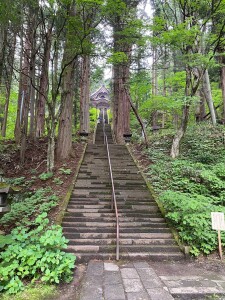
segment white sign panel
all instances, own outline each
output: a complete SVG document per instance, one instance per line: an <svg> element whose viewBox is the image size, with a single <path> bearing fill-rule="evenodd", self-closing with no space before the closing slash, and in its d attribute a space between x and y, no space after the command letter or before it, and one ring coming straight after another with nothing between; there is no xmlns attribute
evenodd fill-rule
<svg viewBox="0 0 225 300"><path fill-rule="evenodd" d="M225 230L225 226L224 213L220 212L211 212L212 225L212 229L217 230Z"/></svg>

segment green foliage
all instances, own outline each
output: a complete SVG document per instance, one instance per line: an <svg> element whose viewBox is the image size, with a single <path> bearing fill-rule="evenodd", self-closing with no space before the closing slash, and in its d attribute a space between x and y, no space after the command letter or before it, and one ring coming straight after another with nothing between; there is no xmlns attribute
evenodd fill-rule
<svg viewBox="0 0 225 300"><path fill-rule="evenodd" d="M43 173L39 175L39 179L43 180L44 181L45 181L53 177L53 173L51 172L46 172L48 173Z"/></svg>
<svg viewBox="0 0 225 300"><path fill-rule="evenodd" d="M224 135L225 133L223 126L214 127L209 124L205 126L198 125L200 126L195 126L189 127L182 147L186 153L185 155L191 160L205 164L211 164L216 162L214 161L225 161Z"/></svg>
<svg viewBox="0 0 225 300"><path fill-rule="evenodd" d="M11 234L11 237L13 241L0 255L0 291L6 291L11 294L14 294L24 289L23 280L30 279L33 281L40 280L45 283L57 283L61 280L68 282L72 279L72 269L74 268L75 256L61 251L67 247L67 240L62 235L62 228L56 225L48 226L49 220L46 218L48 213L43 213L37 217L34 223L35 228L31 230L21 226L13 230Z"/></svg>
<svg viewBox="0 0 225 300"><path fill-rule="evenodd" d="M19 177L17 178L7 179L7 182L12 185L23 185L25 183L25 179L27 178L23 177Z"/></svg>
<svg viewBox="0 0 225 300"><path fill-rule="evenodd" d="M62 173L60 174L70 175L72 171L71 170L71 169L60 168L59 171Z"/></svg>
<svg viewBox="0 0 225 300"><path fill-rule="evenodd" d="M109 57L107 62L112 64L116 64L127 63L128 61L128 57L126 53L124 52L116 52L112 54L110 58Z"/></svg>
<svg viewBox="0 0 225 300"><path fill-rule="evenodd" d="M12 90L10 96L9 108L8 115L7 123L6 138L9 139L13 139L14 137L14 130L16 118L17 112L17 102L18 94L16 91ZM5 98L2 93L0 97L0 107L4 105L5 103ZM4 111L2 108L2 112ZM0 112L0 116L1 118L1 114ZM10 8L12 7L10 6L9 6ZM9 5L8 3L7 6ZM0 13L1 16L1 12ZM1 11L1 8L0 10Z"/></svg>
<svg viewBox="0 0 225 300"><path fill-rule="evenodd" d="M97 123L97 119L99 115L99 109L98 109L94 107L92 107L92 109L91 107L89 111L90 115L90 129L93 133L95 127Z"/></svg>
<svg viewBox="0 0 225 300"><path fill-rule="evenodd" d="M58 178L54 178L53 182L58 185L62 185L63 183L63 182L60 178L56 177Z"/></svg>
<svg viewBox="0 0 225 300"><path fill-rule="evenodd" d="M166 216L178 230L181 238L183 242L191 246L191 254L198 255L202 252L207 254L216 249L217 241L216 233L211 228L211 211L225 212L224 204L225 196L225 170L224 166L225 160L225 155L223 135L224 129L221 127L214 128L210 125L204 124L200 126L194 126L189 128L182 145L182 153L179 159L174 160L169 157L169 152L171 144L171 136L160 135L152 137L151 146L147 152L150 159L153 162L148 169L147 174L153 184L155 191L159 194L159 198L162 202L166 212ZM223 234L223 243L225 246L225 237Z"/></svg>
<svg viewBox="0 0 225 300"><path fill-rule="evenodd" d="M20 292L15 295L11 294L4 294L1 296L1 300L44 300L48 299L48 300L52 299L52 300L57 298L58 294L57 290L55 285L40 284L36 285L34 284L27 285L25 290Z"/></svg>
<svg viewBox="0 0 225 300"><path fill-rule="evenodd" d="M171 191L167 190L169 191L164 192L160 198L167 212L166 216L173 224L179 231L179 234L182 240L189 245L192 246L192 254L197 255L201 252L208 254L217 248L217 235L216 231L212 230L211 225L211 212L215 211L220 212L225 212L225 206L213 205L213 200L209 198L204 196ZM223 243L225 246L225 237L223 234Z"/></svg>
<svg viewBox="0 0 225 300"><path fill-rule="evenodd" d="M22 195L16 200L12 201L11 207L11 211L4 215L0 220L0 224L4 225L5 226L15 225L19 220L21 224L23 223L28 224L30 219L34 216L38 214L43 212L47 212L52 208L56 206L58 202L58 198L57 196L53 194L49 195L49 190L47 189L38 189L34 194Z"/></svg>
<svg viewBox="0 0 225 300"><path fill-rule="evenodd" d="M9 235L1 235L0 233L0 249L5 247L7 245L11 243L12 241L11 236Z"/></svg>

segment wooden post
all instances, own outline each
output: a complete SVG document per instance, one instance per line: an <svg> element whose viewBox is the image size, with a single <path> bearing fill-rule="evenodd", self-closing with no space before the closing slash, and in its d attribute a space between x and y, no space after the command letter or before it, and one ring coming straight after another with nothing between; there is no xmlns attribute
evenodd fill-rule
<svg viewBox="0 0 225 300"><path fill-rule="evenodd" d="M221 233L219 229L218 232L218 240L219 254L221 261L222 259L222 250L221 237Z"/></svg>

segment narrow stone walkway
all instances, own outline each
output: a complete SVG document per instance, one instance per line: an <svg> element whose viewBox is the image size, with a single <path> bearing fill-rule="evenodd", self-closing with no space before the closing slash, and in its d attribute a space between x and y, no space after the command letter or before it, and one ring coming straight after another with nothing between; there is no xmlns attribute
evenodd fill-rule
<svg viewBox="0 0 225 300"><path fill-rule="evenodd" d="M167 300L176 299L189 300L196 299L200 300L207 299L215 299L219 300L225 299L225 272L219 273L215 270L210 270L211 266L205 267L204 264L198 266L192 262L151 262L143 261L131 262L99 261L93 260L88 263L87 271L82 282L80 294L77 300Z"/></svg>

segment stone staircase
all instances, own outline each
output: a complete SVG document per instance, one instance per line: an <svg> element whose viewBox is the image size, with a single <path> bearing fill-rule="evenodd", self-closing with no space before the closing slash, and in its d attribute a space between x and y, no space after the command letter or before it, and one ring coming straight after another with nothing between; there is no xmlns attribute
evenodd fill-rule
<svg viewBox="0 0 225 300"><path fill-rule="evenodd" d="M102 124L98 124L96 139L96 144L88 144L83 162L79 172L74 190L67 208L67 212L63 221L63 228L65 236L69 239L68 251L74 253L77 257L78 261L87 261L94 258L115 259L116 246L116 220L114 211L111 210L111 185L106 147L103 143L104 139ZM119 214L120 228L120 258L140 258L159 260L166 260L170 259L177 260L182 259L183 255L178 247L168 226L162 217L157 205L151 196L145 182L125 145L118 145L110 144L109 147L111 158L114 181ZM111 144L112 140L110 125L105 125L105 128L108 133L108 139Z"/></svg>

